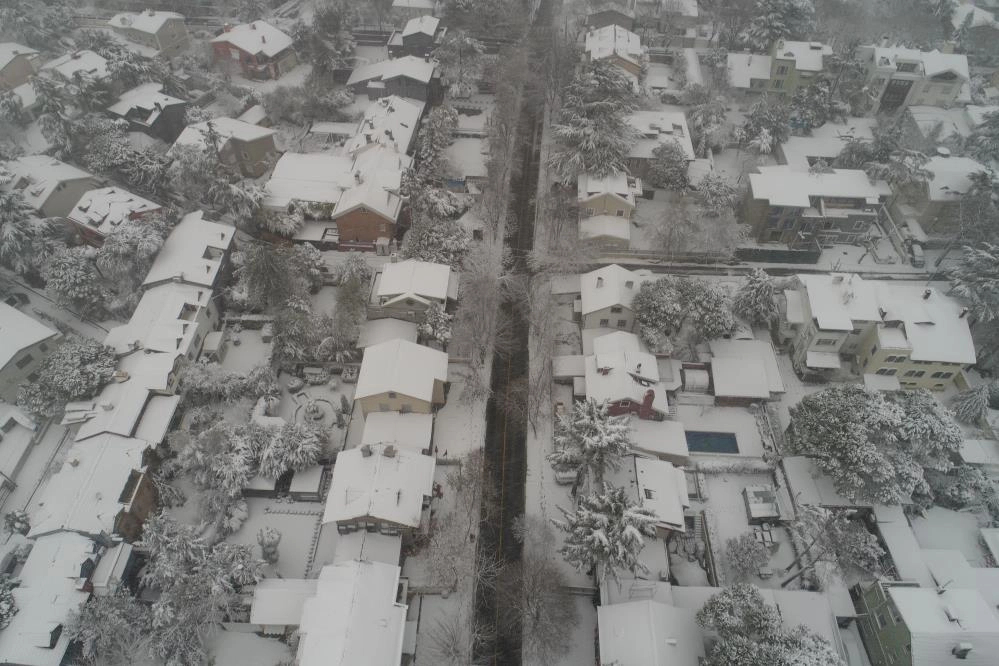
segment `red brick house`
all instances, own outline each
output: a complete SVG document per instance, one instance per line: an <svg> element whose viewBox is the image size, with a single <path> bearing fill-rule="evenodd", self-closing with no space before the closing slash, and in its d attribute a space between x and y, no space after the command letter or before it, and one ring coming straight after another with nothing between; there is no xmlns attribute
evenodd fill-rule
<svg viewBox="0 0 999 666"><path fill-rule="evenodd" d="M290 36L266 22L257 20L251 23L233 26L226 25L222 33L211 40L214 62L231 74L237 63L244 77L254 79L276 79L296 66L298 62L296 54L292 47L293 41Z"/></svg>

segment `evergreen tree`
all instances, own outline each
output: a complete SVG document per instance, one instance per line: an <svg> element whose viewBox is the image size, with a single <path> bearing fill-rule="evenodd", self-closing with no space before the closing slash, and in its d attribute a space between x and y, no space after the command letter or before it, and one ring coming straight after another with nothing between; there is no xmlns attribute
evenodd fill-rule
<svg viewBox="0 0 999 666"><path fill-rule="evenodd" d="M757 51L766 52L777 42L787 39L804 39L809 35L814 27L815 12L812 0L757 0L754 17L745 31L744 40Z"/></svg>
<svg viewBox="0 0 999 666"><path fill-rule="evenodd" d="M452 328L453 316L447 313L443 306L437 302L432 302L428 307L425 313L423 321L419 325L418 330L419 334L427 339L434 340L446 347L452 336L453 332Z"/></svg>
<svg viewBox="0 0 999 666"><path fill-rule="evenodd" d="M554 438L554 452L547 457L556 469L578 470L573 492L589 476L599 488L602 484L605 470L619 470L622 458L631 452L630 427L626 416L610 417L607 402L601 403L591 398L581 402L575 402L569 414L560 416L556 424Z"/></svg>
<svg viewBox="0 0 999 666"><path fill-rule="evenodd" d="M746 532L738 537L726 540L725 560L729 568L738 580L743 580L756 573L763 567L767 565L770 559L770 553L766 545L760 542L754 533Z"/></svg>
<svg viewBox="0 0 999 666"><path fill-rule="evenodd" d="M740 317L754 325L769 326L779 318L779 312L776 300L776 291L773 279L761 268L753 268L747 276L746 280L737 291L733 300L732 308L735 315Z"/></svg>
<svg viewBox="0 0 999 666"><path fill-rule="evenodd" d="M983 122L973 129L965 144L966 148L974 158L986 164L999 159L999 111L984 113Z"/></svg>
<svg viewBox="0 0 999 666"><path fill-rule="evenodd" d="M50 416L67 402L94 397L111 378L117 367L117 361L114 350L95 341L70 339L63 343L44 360L38 371L38 380L20 386L18 394L18 405L35 416L44 417Z"/></svg>
<svg viewBox="0 0 999 666"><path fill-rule="evenodd" d="M999 244L984 242L976 247L965 247L960 263L948 272L948 277L952 280L954 292L968 302L971 312L977 321L987 325L999 320Z"/></svg>
<svg viewBox="0 0 999 666"><path fill-rule="evenodd" d="M993 383L984 383L976 387L965 390L955 395L951 402L951 408L955 416L959 421L971 425L979 424L986 415L990 399L996 387Z"/></svg>
<svg viewBox="0 0 999 666"><path fill-rule="evenodd" d="M712 171L704 176L695 188L695 194L703 210L711 217L718 217L727 211L731 211L736 202L737 192L724 177Z"/></svg>
<svg viewBox="0 0 999 666"><path fill-rule="evenodd" d="M441 219L426 218L417 221L407 233L400 252L404 258L447 265L456 270L460 269L467 253L471 239L466 229L456 220L451 218Z"/></svg>
<svg viewBox="0 0 999 666"><path fill-rule="evenodd" d="M850 517L846 511L833 511L810 505L801 505L797 518L791 525L791 529L803 545L794 561L783 570L785 574L798 567L797 572L782 582L784 588L792 581L814 569L819 562L828 563L845 577L861 573L867 575L878 572L881 558L884 554L877 537L857 519Z"/></svg>
<svg viewBox="0 0 999 666"><path fill-rule="evenodd" d="M140 602L123 588L109 595L93 596L74 613L67 624L69 636L80 645L81 657L88 664L110 666L129 666L144 656L149 656L152 645L153 619L149 606Z"/></svg>
<svg viewBox="0 0 999 666"><path fill-rule="evenodd" d="M688 175L687 171L689 160L682 147L675 141L667 141L658 146L653 150L648 172L646 177L649 183L658 188L663 188L678 192L685 191L689 186Z"/></svg>
<svg viewBox="0 0 999 666"><path fill-rule="evenodd" d="M479 83L483 74L483 54L485 49L482 43L465 31L458 29L448 31L441 43L433 52L433 56L437 61L441 69L441 78L451 97L457 98L468 97L477 92Z"/></svg>
<svg viewBox="0 0 999 666"><path fill-rule="evenodd" d="M16 587L16 583L7 575L0 575L0 630L7 628L14 617L18 612L18 608L12 590Z"/></svg>
<svg viewBox="0 0 999 666"><path fill-rule="evenodd" d="M267 478L276 479L288 471L299 471L316 465L323 451L323 444L326 439L325 435L317 429L300 423L289 423L271 436L260 457L259 466L259 474Z"/></svg>
<svg viewBox="0 0 999 666"><path fill-rule="evenodd" d="M25 203L20 191L16 190L0 192L0 264L22 274L26 273L34 269L36 265L30 250L32 243L40 232L31 218L32 208ZM6 179L0 179L0 184L9 179L9 174Z"/></svg>
<svg viewBox="0 0 999 666"><path fill-rule="evenodd" d="M566 533L565 542L559 551L567 561L580 571L596 569L602 581L609 575L618 581L618 570L626 570L634 574L648 572L647 567L639 561L638 556L644 545L645 537L653 538L656 534L655 523L657 519L653 511L637 506L625 490L604 484L600 492L581 497L574 511L568 511L559 506L565 520L552 522L560 530Z"/></svg>

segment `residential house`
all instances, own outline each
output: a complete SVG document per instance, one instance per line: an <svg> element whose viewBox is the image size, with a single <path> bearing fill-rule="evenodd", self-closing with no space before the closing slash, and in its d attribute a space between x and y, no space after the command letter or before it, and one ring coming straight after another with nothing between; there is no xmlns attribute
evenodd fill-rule
<svg viewBox="0 0 999 666"><path fill-rule="evenodd" d="M964 664L971 666L992 665L999 650L999 616L978 591L944 586L937 589L878 581L867 586L855 588L860 634L872 666L899 664L914 666L936 666Z"/></svg>
<svg viewBox="0 0 999 666"><path fill-rule="evenodd" d="M607 26L619 26L629 31L634 31L636 22L634 10L615 2L601 2L590 8L586 21L587 29L597 30Z"/></svg>
<svg viewBox="0 0 999 666"><path fill-rule="evenodd" d="M903 118L906 125L906 137L914 146L927 153L932 153L940 146L962 141L971 135L974 130L984 122L986 114L999 111L999 106L990 105L984 106L970 104L962 107L945 108L933 106L913 105L906 108Z"/></svg>
<svg viewBox="0 0 999 666"><path fill-rule="evenodd" d="M637 85L637 80L647 56L642 46L640 36L616 24L612 24L596 29L589 29L586 34L584 44L584 51L589 61L605 60L620 67Z"/></svg>
<svg viewBox="0 0 999 666"><path fill-rule="evenodd" d="M228 269L230 252L233 246L235 231L234 227L204 220L202 211L196 211L185 216L167 238L142 284L144 290L166 283L174 282L214 289L220 284Z"/></svg>
<svg viewBox="0 0 999 666"><path fill-rule="evenodd" d="M387 147L401 154L407 154L413 149L417 130L425 105L420 101L394 96L381 98L367 107L355 133L344 143L344 151L353 156L380 145Z"/></svg>
<svg viewBox="0 0 999 666"><path fill-rule="evenodd" d="M298 631L300 635L295 663L301 666L327 666L331 664L364 664L368 666L398 666L401 662L405 644L407 606L405 605L407 582L400 578L400 567L375 561L352 560L322 567L319 574L316 595L305 601Z"/></svg>
<svg viewBox="0 0 999 666"><path fill-rule="evenodd" d="M636 199L642 195L642 179L629 176L623 172L616 172L608 176L598 177L584 173L577 178L577 204L580 210L580 218L587 218L597 216L613 216L630 220L637 204Z"/></svg>
<svg viewBox="0 0 999 666"><path fill-rule="evenodd" d="M83 170L45 155L27 155L8 162L3 166L13 176L9 181L0 185L0 191L19 191L23 199L39 217L66 217L84 194L96 185L95 178Z"/></svg>
<svg viewBox="0 0 999 666"><path fill-rule="evenodd" d="M790 345L792 361L800 372L827 374L838 372L846 361L851 372L897 377L902 388L923 388L941 390L953 383L962 371L975 363L976 357L965 308L953 299L937 290L920 284L905 284L865 281L858 275L833 274L829 275L797 275L795 288L785 291L783 321L778 332L779 339Z"/></svg>
<svg viewBox="0 0 999 666"><path fill-rule="evenodd" d="M925 167L932 175L913 197L904 199L900 197L892 208L893 218L896 224L916 222L924 233L950 241L962 226L962 213L970 215L969 211L963 210L962 197L972 189L972 177L979 173L992 173L988 167L969 157L951 156L949 150L941 148L936 156L930 158Z"/></svg>
<svg viewBox="0 0 999 666"><path fill-rule="evenodd" d="M665 106L653 111L638 111L628 116L628 123L637 131L639 136L629 152L627 162L629 173L637 178L645 178L655 150L660 146L668 142L674 142L681 148L689 160L695 160L695 155L683 108Z"/></svg>
<svg viewBox="0 0 999 666"><path fill-rule="evenodd" d="M642 283L649 278L647 271L635 272L614 264L580 275L580 294L577 308L582 327L586 329L601 328L615 328L631 332L635 326L635 314L632 308L632 302Z"/></svg>
<svg viewBox="0 0 999 666"><path fill-rule="evenodd" d="M742 53L728 53L727 63L730 85L744 92L791 95L800 87L807 86L824 69L826 56L832 55L832 48L819 42L781 41L774 44L769 55Z"/></svg>
<svg viewBox="0 0 999 666"><path fill-rule="evenodd" d="M216 150L220 160L224 164L237 169L246 177L260 177L272 166L278 155L274 140L276 130L229 118L217 118L213 120L193 124L186 127L177 138L168 156L181 145L189 145Z"/></svg>
<svg viewBox="0 0 999 666"><path fill-rule="evenodd" d="M62 467L52 477L39 496L39 509L33 513L29 539L61 532L76 532L96 539L116 535L129 542L138 539L145 519L155 511L157 500L155 487L147 472L151 459L151 447L147 441L113 434L106 434L87 441L74 443L67 451Z"/></svg>
<svg viewBox="0 0 999 666"><path fill-rule="evenodd" d="M402 30L393 31L389 38L387 45L390 58L400 58L408 55L424 58L430 55L443 41L448 28L441 26L440 20L430 15L422 15L408 21Z"/></svg>
<svg viewBox="0 0 999 666"><path fill-rule="evenodd" d="M396 411L406 413L430 413L445 404L447 390L448 358L447 354L424 346L400 340L395 340L368 347L364 351L353 400L359 401L364 415L374 412Z"/></svg>
<svg viewBox="0 0 999 666"><path fill-rule="evenodd" d="M361 530L370 530L391 536L403 534L408 535L420 529L433 492L435 461L433 457L407 449L400 449L391 444L375 444L342 451L337 455L323 518L323 523L335 523L340 534Z"/></svg>
<svg viewBox="0 0 999 666"><path fill-rule="evenodd" d="M0 451L0 509L2 509L9 495L18 486L17 477L34 444L39 433L39 425L26 414L12 404L0 400Z"/></svg>
<svg viewBox="0 0 999 666"><path fill-rule="evenodd" d="M107 22L112 30L126 39L154 51L159 55L170 57L179 55L189 48L190 42L184 16L174 12L149 9L136 13L118 13Z"/></svg>
<svg viewBox="0 0 999 666"><path fill-rule="evenodd" d="M750 185L744 203L744 222L749 225L754 236L761 242L784 243L793 246L813 245L816 241L824 247L839 243L855 243L865 239L892 191L887 182L879 180L872 183L863 170L834 169L824 173L813 173L786 165L759 167L760 173L749 175Z"/></svg>
<svg viewBox="0 0 999 666"><path fill-rule="evenodd" d="M214 61L230 72L236 64L244 76L251 79L277 79L295 67L298 63L297 56L293 48L293 38L265 21L258 20L250 23L224 27L222 33L211 40Z"/></svg>
<svg viewBox="0 0 999 666"><path fill-rule="evenodd" d="M15 403L20 383L37 380L37 372L46 356L55 348L61 334L5 303L0 302L0 399L11 403Z"/></svg>
<svg viewBox="0 0 999 666"><path fill-rule="evenodd" d="M876 118L849 118L847 123L843 124L832 122L828 122L812 130L809 136L792 136L786 142L776 145L774 154L779 164L785 164L797 171L807 171L821 160L830 166L851 140L873 140L873 129L876 125Z"/></svg>
<svg viewBox="0 0 999 666"><path fill-rule="evenodd" d="M655 513L657 538L668 542L677 534L683 535L685 531L685 510L690 508L690 503L684 470L675 466L670 462L636 455L632 455L625 459L625 463L622 467L627 469L628 483L625 487L632 487L636 504Z"/></svg>
<svg viewBox="0 0 999 666"><path fill-rule="evenodd" d="M734 336L730 339L717 339L708 342L711 355L711 386L716 405L731 406L747 406L755 403L777 399L786 391L781 375L775 349L769 339L761 340Z"/></svg>
<svg viewBox="0 0 999 666"><path fill-rule="evenodd" d="M107 235L126 222L152 217L163 210L160 205L117 187L106 187L87 191L79 200L67 216L67 220L72 224L74 230L85 243L101 248Z"/></svg>
<svg viewBox="0 0 999 666"><path fill-rule="evenodd" d="M969 72L966 55L942 53L936 50L924 51L897 46L860 46L855 55L867 66L867 89L874 102L873 111L880 113L889 113L914 105L947 107L970 102Z"/></svg>
<svg viewBox="0 0 999 666"><path fill-rule="evenodd" d="M78 425L75 441L82 442L108 435L142 440L153 446L157 446L163 442L176 417L180 396L169 393L174 387L164 382L176 376L173 370L179 366L173 362L174 356L169 354L132 354L127 366L137 371L134 376L121 367L114 381L108 384L94 400L70 403L62 423ZM145 358L153 359L148 367L143 367ZM91 403L84 406L81 402Z"/></svg>
<svg viewBox="0 0 999 666"><path fill-rule="evenodd" d="M72 51L42 65L41 71L64 83L75 83L78 79L91 80L99 80L108 78L107 60L95 52L90 50Z"/></svg>
<svg viewBox="0 0 999 666"><path fill-rule="evenodd" d="M437 63L428 56L423 58L409 55L401 57L389 59L355 67L345 84L356 94L366 94L371 100L387 96L398 96L433 103L441 99L441 83Z"/></svg>
<svg viewBox="0 0 999 666"><path fill-rule="evenodd" d="M597 606L599 663L605 665L612 664L654 666L698 666L703 660L705 653L703 636L692 611L653 599L641 599Z"/></svg>
<svg viewBox="0 0 999 666"><path fill-rule="evenodd" d="M0 90L12 90L28 82L31 77L37 72L39 65L39 55L38 51L14 42L0 42Z"/></svg>
<svg viewBox="0 0 999 666"><path fill-rule="evenodd" d="M431 447L433 427L433 414L425 414L390 412L373 412L366 415L360 445L393 445L398 449L420 453L424 455L431 455Z"/></svg>
<svg viewBox="0 0 999 666"><path fill-rule="evenodd" d="M160 83L144 83L120 95L117 102L106 109L110 115L127 120L131 131L138 131L170 143L174 142L186 126L185 115L187 103L183 100L164 94Z"/></svg>
<svg viewBox="0 0 999 666"><path fill-rule="evenodd" d="M387 264L375 275L372 291L372 304L377 306L377 312L372 315L380 317L390 317L418 323L423 320L426 311L433 302L445 308L455 303L458 293L458 275L450 266L414 260L405 260L400 262Z"/></svg>
<svg viewBox="0 0 999 666"><path fill-rule="evenodd" d="M439 0L393 0L392 5L392 13L399 16L406 21L427 15L436 16L441 12L441 6Z"/></svg>

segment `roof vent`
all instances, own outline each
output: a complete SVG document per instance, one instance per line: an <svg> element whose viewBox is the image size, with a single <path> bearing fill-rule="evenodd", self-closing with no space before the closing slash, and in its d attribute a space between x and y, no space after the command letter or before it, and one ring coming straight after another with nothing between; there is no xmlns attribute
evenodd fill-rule
<svg viewBox="0 0 999 666"><path fill-rule="evenodd" d="M959 622L960 619L956 609L950 605L944 605L944 611L947 617L950 622Z"/></svg>
<svg viewBox="0 0 999 666"><path fill-rule="evenodd" d="M256 23L252 22L250 23L250 27L252 30L256 30L257 28Z"/></svg>
<svg viewBox="0 0 999 666"><path fill-rule="evenodd" d="M952 653L957 659L966 660L968 656L973 650L973 644L966 642L961 642L952 648Z"/></svg>
<svg viewBox="0 0 999 666"><path fill-rule="evenodd" d="M387 445L383 450L383 455L388 458L395 458L397 451L394 445Z"/></svg>
<svg viewBox="0 0 999 666"><path fill-rule="evenodd" d="M932 294L932 289L926 289L923 293L922 297L923 299L924 300L928 300Z"/></svg>
<svg viewBox="0 0 999 666"><path fill-rule="evenodd" d="M371 446L366 444L360 447L360 449L363 457L370 457L372 454Z"/></svg>

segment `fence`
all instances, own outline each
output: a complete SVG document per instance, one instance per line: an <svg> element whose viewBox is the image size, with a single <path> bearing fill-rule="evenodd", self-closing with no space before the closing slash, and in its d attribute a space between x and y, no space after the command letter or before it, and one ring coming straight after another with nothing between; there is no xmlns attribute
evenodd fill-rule
<svg viewBox="0 0 999 666"><path fill-rule="evenodd" d="M808 248L802 249L755 247L745 247L736 249L735 256L739 260L744 261L774 263L807 264L817 264L821 256L822 250L814 239Z"/></svg>

